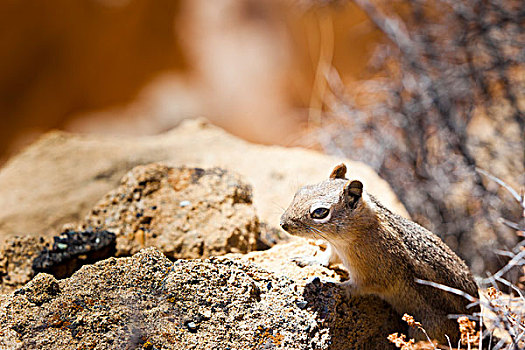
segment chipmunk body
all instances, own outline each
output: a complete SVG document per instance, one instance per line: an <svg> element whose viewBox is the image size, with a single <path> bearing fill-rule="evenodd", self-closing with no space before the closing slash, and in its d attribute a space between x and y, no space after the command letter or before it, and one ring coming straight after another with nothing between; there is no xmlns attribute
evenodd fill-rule
<svg viewBox="0 0 525 350"><path fill-rule="evenodd" d="M467 309L468 301L463 297L429 286L417 283L416 279L431 281L461 290L478 298L478 290L472 275L462 260L444 243L436 235L415 223L393 213L378 202L375 198L364 191L362 183L358 181L350 181L345 178L346 167L342 164L334 169L329 179L318 184L301 188L296 194L291 205L281 217L281 227L291 234L304 237L321 238L327 241L333 250L330 262L340 259L349 272L349 280L345 283L352 295L367 294L374 294L389 302L400 315L406 313L420 321L430 337L446 344L446 333L453 343L458 341L460 336L456 320L447 317L451 314L470 314L480 308ZM427 340L421 331L411 330L412 336L419 340Z"/></svg>

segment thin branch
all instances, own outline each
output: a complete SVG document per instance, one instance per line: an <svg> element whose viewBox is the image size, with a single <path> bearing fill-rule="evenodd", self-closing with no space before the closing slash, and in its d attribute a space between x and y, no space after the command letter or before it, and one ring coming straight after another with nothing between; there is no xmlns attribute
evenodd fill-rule
<svg viewBox="0 0 525 350"><path fill-rule="evenodd" d="M475 302L479 301L478 299L465 292L458 289L454 288L438 283L430 281L418 279L416 277L415 282L420 284L434 287L454 294L461 296L465 298L471 302Z"/></svg>
<svg viewBox="0 0 525 350"><path fill-rule="evenodd" d="M515 199L516 200L521 204L523 200L521 196L509 185L502 180L494 176L482 169L478 167L476 167L476 171L487 177L506 189Z"/></svg>
<svg viewBox="0 0 525 350"><path fill-rule="evenodd" d="M517 231L525 231L525 227L523 227L516 223L508 220L504 218L500 218L499 221L506 226Z"/></svg>
<svg viewBox="0 0 525 350"><path fill-rule="evenodd" d="M482 280L482 284L492 283L516 266L520 266L525 265L525 259L524 261L525 253L525 249L518 254L513 257L505 266L496 273L489 277Z"/></svg>

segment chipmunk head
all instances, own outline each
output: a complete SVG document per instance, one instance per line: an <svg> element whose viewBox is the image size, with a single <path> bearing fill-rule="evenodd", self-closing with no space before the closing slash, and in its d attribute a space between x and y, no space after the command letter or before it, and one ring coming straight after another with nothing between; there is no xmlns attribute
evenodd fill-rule
<svg viewBox="0 0 525 350"><path fill-rule="evenodd" d="M329 179L317 184L303 187L297 191L291 204L281 217L280 224L283 229L291 234L300 236L322 238L326 240L336 239L347 232L355 216L364 210L363 195L363 184L358 180L351 181L345 178L346 167L343 163L334 168Z"/></svg>

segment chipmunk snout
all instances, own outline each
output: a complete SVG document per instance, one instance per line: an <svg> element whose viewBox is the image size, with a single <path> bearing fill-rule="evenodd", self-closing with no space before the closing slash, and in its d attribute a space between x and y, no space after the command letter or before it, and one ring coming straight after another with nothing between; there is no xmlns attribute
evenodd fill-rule
<svg viewBox="0 0 525 350"><path fill-rule="evenodd" d="M291 234L295 234L295 233L302 225L301 221L296 217L289 212L284 212L280 219L280 225L283 230Z"/></svg>
<svg viewBox="0 0 525 350"><path fill-rule="evenodd" d="M292 227L293 225L293 223L286 211L281 217L280 220L280 225L282 229L288 232Z"/></svg>

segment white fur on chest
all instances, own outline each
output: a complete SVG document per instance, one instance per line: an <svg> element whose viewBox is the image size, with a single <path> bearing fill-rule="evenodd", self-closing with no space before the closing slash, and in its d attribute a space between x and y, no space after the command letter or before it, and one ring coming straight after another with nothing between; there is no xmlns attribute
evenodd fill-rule
<svg viewBox="0 0 525 350"><path fill-rule="evenodd" d="M357 276L354 269L347 258L348 254L343 251L339 250L337 246L329 242L329 246L331 250L332 255L336 254L342 262L346 269L347 269L349 276L348 275L348 280L343 283L347 285L353 289L359 290L359 280L356 278Z"/></svg>

